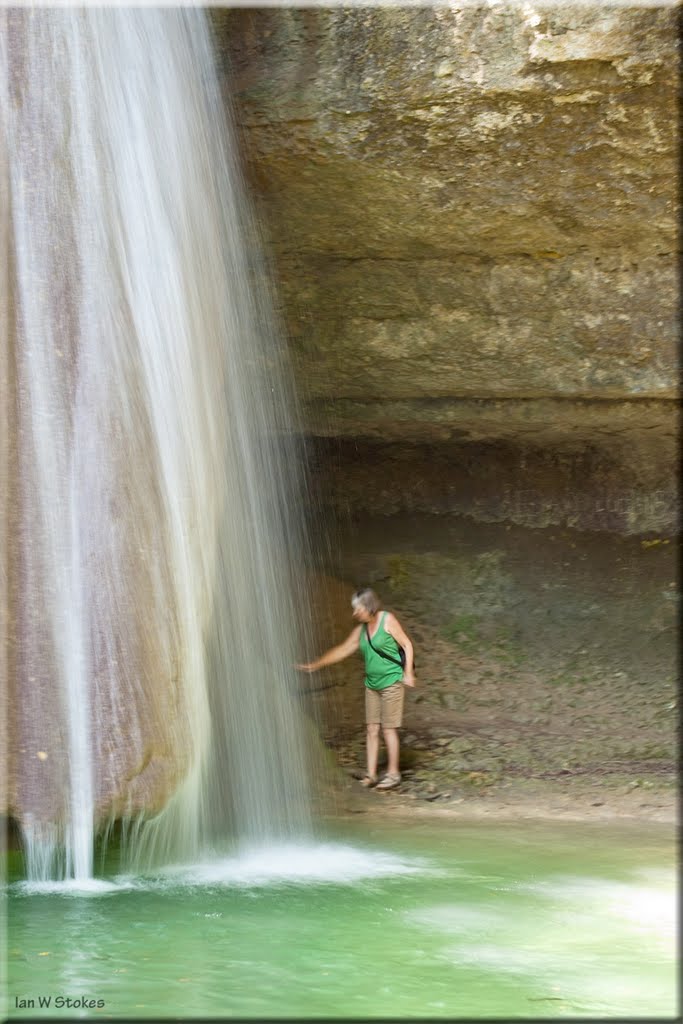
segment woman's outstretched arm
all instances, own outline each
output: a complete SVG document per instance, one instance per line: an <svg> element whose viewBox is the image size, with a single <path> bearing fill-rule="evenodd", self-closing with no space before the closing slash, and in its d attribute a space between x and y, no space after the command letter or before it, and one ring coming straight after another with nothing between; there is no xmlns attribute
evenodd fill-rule
<svg viewBox="0 0 683 1024"><path fill-rule="evenodd" d="M308 673L311 673L323 668L341 661L353 654L359 647L361 631L361 625L355 627L346 639L340 644L330 649L318 658L310 663L298 664L294 667Z"/></svg>

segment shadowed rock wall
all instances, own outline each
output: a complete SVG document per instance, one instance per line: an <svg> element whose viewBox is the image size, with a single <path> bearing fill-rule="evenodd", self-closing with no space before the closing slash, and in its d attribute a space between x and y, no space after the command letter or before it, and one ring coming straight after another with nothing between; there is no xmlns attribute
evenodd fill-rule
<svg viewBox="0 0 683 1024"><path fill-rule="evenodd" d="M310 435L327 439L318 449L323 497L334 505L364 503L374 511L456 511L531 524L553 522L629 531L670 529L675 519L675 329L677 12L674 7L499 5L425 8L223 10L214 12L226 90L241 125L245 163L271 242L285 321L295 359ZM483 476L490 478L490 501L474 501ZM405 479L425 486L396 486L396 459ZM506 504L502 483L518 495Z"/></svg>

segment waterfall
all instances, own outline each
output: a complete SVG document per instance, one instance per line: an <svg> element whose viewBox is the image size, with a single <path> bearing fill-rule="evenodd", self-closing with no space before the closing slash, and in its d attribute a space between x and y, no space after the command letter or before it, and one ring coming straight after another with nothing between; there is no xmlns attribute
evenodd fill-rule
<svg viewBox="0 0 683 1024"><path fill-rule="evenodd" d="M22 828L30 876L83 879L92 873L93 833L111 818L127 820L136 860L192 857L225 834L256 842L308 830L309 753L296 698L297 623L307 610L300 580L302 476L296 442L296 410L282 343L277 339L256 230L247 207L225 100L221 97L207 17L201 10L90 9L10 9L0 12L2 84L0 127L7 138L7 192L0 192L0 226L10 241L6 296L0 293L8 343L0 397L14 413L1 451L0 480L7 480L1 533L11 539L3 611L10 639L5 663L9 734L9 806Z"/></svg>

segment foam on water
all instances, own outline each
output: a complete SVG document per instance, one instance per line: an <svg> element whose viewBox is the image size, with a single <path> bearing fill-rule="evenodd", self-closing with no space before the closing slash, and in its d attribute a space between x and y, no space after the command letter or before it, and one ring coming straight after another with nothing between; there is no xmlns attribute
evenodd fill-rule
<svg viewBox="0 0 683 1024"><path fill-rule="evenodd" d="M359 882L384 878L440 874L440 870L425 858L403 857L385 851L361 848L341 843L314 843L293 842L243 848L229 855L217 855L191 865L180 864L168 867L154 875L118 875L111 879L24 881L13 883L8 889L22 895L55 895L88 897L135 891L165 890L190 887L258 888L291 884L307 886L321 884L352 885Z"/></svg>
<svg viewBox="0 0 683 1024"><path fill-rule="evenodd" d="M399 876L420 875L435 871L428 862L422 859L401 857L391 853L335 843L306 844L302 843L288 843L269 846L247 848L233 855L212 859L190 866L178 866L165 870L162 877L184 885L240 887L255 887L291 883L306 885L324 883L347 885L365 880Z"/></svg>
<svg viewBox="0 0 683 1024"><path fill-rule="evenodd" d="M23 881L12 884L9 889L15 893L30 896L58 895L78 897L89 897L114 894L135 887L132 882L125 883L120 880L111 880L92 878L87 878L82 880L74 879L32 881Z"/></svg>

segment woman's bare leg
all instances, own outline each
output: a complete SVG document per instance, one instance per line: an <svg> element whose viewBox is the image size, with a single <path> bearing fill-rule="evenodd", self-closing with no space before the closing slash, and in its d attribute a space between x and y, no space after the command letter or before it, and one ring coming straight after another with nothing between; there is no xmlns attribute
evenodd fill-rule
<svg viewBox="0 0 683 1024"><path fill-rule="evenodd" d="M387 770L388 774L396 775L399 774L399 754L400 746L397 728L383 727L383 735L387 750L388 760L388 766Z"/></svg>
<svg viewBox="0 0 683 1024"><path fill-rule="evenodd" d="M367 763L367 775L372 778L377 778L377 768L379 744L379 735L380 727L379 723L367 724L366 739Z"/></svg>

